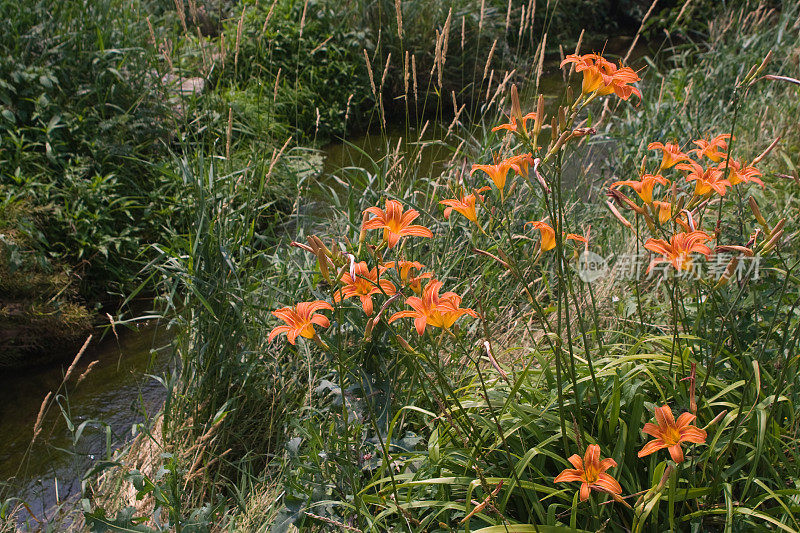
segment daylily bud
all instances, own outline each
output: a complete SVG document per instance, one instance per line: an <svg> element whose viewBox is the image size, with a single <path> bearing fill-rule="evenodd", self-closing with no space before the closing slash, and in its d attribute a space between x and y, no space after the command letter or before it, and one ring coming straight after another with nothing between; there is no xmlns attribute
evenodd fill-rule
<svg viewBox="0 0 800 533"><path fill-rule="evenodd" d="M566 111L564 107L563 106L559 106L558 111L558 119L559 129L562 131L566 129L567 127L566 115Z"/></svg>
<svg viewBox="0 0 800 533"><path fill-rule="evenodd" d="M304 244L294 241L290 242L290 246L300 248L304 250L309 252L314 253L314 250L310 247Z"/></svg>
<svg viewBox="0 0 800 533"><path fill-rule="evenodd" d="M513 260L500 248L497 249L499 257L504 261L506 265L511 265L513 262Z"/></svg>
<svg viewBox="0 0 800 533"><path fill-rule="evenodd" d="M753 65L748 72L744 78L741 83L743 84L748 82L752 80L755 76L756 71L758 67L757 65Z"/></svg>
<svg viewBox="0 0 800 533"><path fill-rule="evenodd" d="M596 133L596 129L592 127L586 128L577 128L573 130L571 136L574 137L580 137L588 135L592 135Z"/></svg>
<svg viewBox="0 0 800 533"><path fill-rule="evenodd" d="M358 250L360 255L362 247L366 237L366 230L364 227L370 218L369 213L365 211L362 217L362 222L361 229L359 235L359 243Z"/></svg>
<svg viewBox="0 0 800 533"><path fill-rule="evenodd" d="M510 269L510 265L498 257L491 253L477 248L473 248L473 251L477 253L491 258L496 261L509 271Z"/></svg>
<svg viewBox="0 0 800 533"><path fill-rule="evenodd" d="M757 164L761 161L776 147L782 137L778 136L763 152L752 161L751 166L753 166Z"/></svg>
<svg viewBox="0 0 800 533"><path fill-rule="evenodd" d="M712 419L703 429L706 429L715 424L719 422L725 417L728 412L727 410L724 410L721 412Z"/></svg>
<svg viewBox="0 0 800 533"><path fill-rule="evenodd" d="M762 246L761 255L765 255L772 251L776 247L777 243L783 235L783 229L781 229L771 237L763 247Z"/></svg>
<svg viewBox="0 0 800 533"><path fill-rule="evenodd" d="M773 56L773 52L770 49L760 65L758 67L756 71L754 76L757 76L761 74L771 60Z"/></svg>
<svg viewBox="0 0 800 533"><path fill-rule="evenodd" d="M610 210L615 217L625 226L632 229L632 224L618 211L612 202L607 201L607 205Z"/></svg>
<svg viewBox="0 0 800 533"><path fill-rule="evenodd" d="M537 135L541 132L543 124L544 118L544 98L541 93L538 98L537 104L536 117L534 121L533 133Z"/></svg>
<svg viewBox="0 0 800 533"><path fill-rule="evenodd" d="M368 320L365 329L364 340L367 341L371 340L372 332L377 321L378 318L379 321L379 315Z"/></svg>
<svg viewBox="0 0 800 533"><path fill-rule="evenodd" d="M617 189L609 189L606 193L609 197L615 200L618 204L623 205L623 204L637 213L641 215L645 215L646 213L643 208L639 206L629 198L623 193Z"/></svg>
<svg viewBox="0 0 800 533"><path fill-rule="evenodd" d="M572 87L568 86L567 85L566 94L566 101L568 102L572 102L574 96Z"/></svg>
<svg viewBox="0 0 800 533"><path fill-rule="evenodd" d="M511 116L520 124L524 123L516 84L512 84L510 97L512 106L511 109Z"/></svg>
<svg viewBox="0 0 800 533"><path fill-rule="evenodd" d="M751 257L754 255L754 251L749 248L743 246L733 245L720 245L715 247L715 252L735 252Z"/></svg>
<svg viewBox="0 0 800 533"><path fill-rule="evenodd" d="M739 256L734 256L729 262L725 270L714 287L714 289L718 289L727 284L732 276L735 270L739 263Z"/></svg>
<svg viewBox="0 0 800 533"><path fill-rule="evenodd" d="M402 348L411 353L417 353L404 338L397 334L396 339L401 346Z"/></svg>
<svg viewBox="0 0 800 533"><path fill-rule="evenodd" d="M776 234L780 232L782 233L782 231L786 223L786 218L782 218L776 225L769 234L767 238L772 239Z"/></svg>
<svg viewBox="0 0 800 533"><path fill-rule="evenodd" d="M678 201L676 206L675 207L675 212L679 212L682 211L686 202L686 198L685 196L681 196Z"/></svg>
<svg viewBox="0 0 800 533"><path fill-rule="evenodd" d="M550 194L551 190L543 176L539 173L538 168L541 163L541 159L535 157L533 167L534 174L542 187L546 195Z"/></svg>
<svg viewBox="0 0 800 533"><path fill-rule="evenodd" d="M571 137L572 132L568 131L564 131L560 136L556 142L550 150L550 153L555 153L559 151L563 146Z"/></svg>

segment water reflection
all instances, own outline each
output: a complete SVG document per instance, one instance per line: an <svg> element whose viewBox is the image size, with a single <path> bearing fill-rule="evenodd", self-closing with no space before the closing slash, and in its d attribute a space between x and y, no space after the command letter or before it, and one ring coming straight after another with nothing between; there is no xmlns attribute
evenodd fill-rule
<svg viewBox="0 0 800 533"><path fill-rule="evenodd" d="M103 340L89 346L70 378L43 419L42 430L33 446L29 449L34 427L42 401L49 391L55 394L71 361L69 356L62 365L24 370L0 376L0 419L4 428L0 445L0 480L9 483L8 493L24 500L36 518L40 518L56 504L80 493L82 478L95 460L105 458L129 436L132 424L145 421L159 409L166 395L163 385L149 375L163 374L168 368L168 347L171 336L165 329L154 324L145 324L133 331L120 331L119 341L110 332ZM76 430L83 422L88 423L76 445L63 413L67 414ZM78 385L77 380L93 361L98 361Z"/></svg>

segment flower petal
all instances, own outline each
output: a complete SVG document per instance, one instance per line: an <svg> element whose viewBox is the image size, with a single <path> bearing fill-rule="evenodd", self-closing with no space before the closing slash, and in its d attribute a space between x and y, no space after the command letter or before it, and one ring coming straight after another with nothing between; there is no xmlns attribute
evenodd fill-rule
<svg viewBox="0 0 800 533"><path fill-rule="evenodd" d="M706 441L707 435L706 431L693 426L688 426L680 430L681 440L683 441L695 443L705 443Z"/></svg>
<svg viewBox="0 0 800 533"><path fill-rule="evenodd" d="M599 473L597 481L591 486L600 488L610 493L615 494L622 494L622 489L620 485L613 477L608 474L604 473Z"/></svg>
<svg viewBox="0 0 800 533"><path fill-rule="evenodd" d="M660 439L655 439L645 444L645 445L637 454L639 458L649 455L668 446Z"/></svg>
<svg viewBox="0 0 800 533"><path fill-rule="evenodd" d="M566 469L560 473L554 480L555 483L562 482L577 482L582 481L582 470Z"/></svg>
<svg viewBox="0 0 800 533"><path fill-rule="evenodd" d="M670 455L674 462L679 463L683 462L684 456L680 443L675 444L675 445L668 447L668 452L669 450Z"/></svg>
<svg viewBox="0 0 800 533"><path fill-rule="evenodd" d="M676 425L678 429L683 428L687 426L696 419L696 416L689 412L684 412L677 418Z"/></svg>
<svg viewBox="0 0 800 533"><path fill-rule="evenodd" d="M568 458L568 460L573 466L576 470L583 471L584 469L583 462L582 458L578 455L574 454Z"/></svg>

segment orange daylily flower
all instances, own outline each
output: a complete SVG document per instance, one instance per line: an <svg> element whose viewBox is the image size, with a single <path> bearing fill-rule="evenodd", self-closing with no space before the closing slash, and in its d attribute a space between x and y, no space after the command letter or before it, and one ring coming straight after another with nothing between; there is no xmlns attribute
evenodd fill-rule
<svg viewBox="0 0 800 533"><path fill-rule="evenodd" d="M647 204L653 203L653 191L656 184L660 184L665 186L671 183L667 179L660 175L644 174L639 181L631 180L618 181L610 185L612 189L622 186L628 186L634 189L638 196Z"/></svg>
<svg viewBox="0 0 800 533"><path fill-rule="evenodd" d="M529 174L529 168L534 165L534 159L531 153L525 153L508 158L508 161L516 166L515 171L520 175L527 178Z"/></svg>
<svg viewBox="0 0 800 533"><path fill-rule="evenodd" d="M727 156L727 154L719 151L719 149L726 150L728 146L726 140L730 138L730 134L722 134L711 140L701 139L692 142L700 148L690 150L689 153L696 153L699 158L705 156L717 163Z"/></svg>
<svg viewBox="0 0 800 533"><path fill-rule="evenodd" d="M587 94L597 91L598 95L606 95L612 92L624 100L628 100L632 94L636 94L641 100L641 93L636 87L628 85L640 80L639 76L629 67L619 67L597 54L588 54L582 55L570 54L561 63L561 68L570 63L575 64L575 72L583 72L582 93Z"/></svg>
<svg viewBox="0 0 800 533"><path fill-rule="evenodd" d="M421 270L426 267L417 261L405 261L401 260L399 262L398 270L400 279L404 286L408 286L416 293L421 293L421 280L433 278L433 274L429 272L422 273L413 277L411 274L411 269ZM382 264L381 266L381 272L395 268L398 263L393 261Z"/></svg>
<svg viewBox="0 0 800 533"><path fill-rule="evenodd" d="M727 187L732 184L727 180L723 178L724 174L718 167L709 167L704 169L701 165L691 160L687 163L683 163L676 166L677 169L687 171L688 173L685 178L688 181L696 181L695 185L694 196L703 196L713 191L722 196L726 195Z"/></svg>
<svg viewBox="0 0 800 533"><path fill-rule="evenodd" d="M525 224L531 224L535 229L539 229L541 234L541 251L548 251L556 247L555 230L550 225L545 222L539 221L530 221ZM588 240L586 237L573 233L565 234L565 239L583 242L587 244Z"/></svg>
<svg viewBox="0 0 800 533"><path fill-rule="evenodd" d="M696 416L689 412L685 412L679 416L676 423L669 405L656 408L655 412L656 424L646 423L643 428L643 432L655 438L646 444L637 454L640 458L653 453L666 447L673 461L680 464L684 459L681 443L686 442L701 444L706 442L707 432L690 424L695 420Z"/></svg>
<svg viewBox="0 0 800 533"><path fill-rule="evenodd" d="M521 123L518 124L516 118L512 115L508 117L511 122L494 127L491 131L494 132L498 131L502 129L507 130L516 134L520 129L526 136L528 133L525 123L529 120L536 120L537 115L536 112L530 112L522 117Z"/></svg>
<svg viewBox="0 0 800 533"><path fill-rule="evenodd" d="M333 307L327 302L320 300L309 302L300 302L294 307L286 307L272 311L272 314L286 323L285 325L278 325L269 333L268 340L272 341L274 337L282 333L286 333L288 342L294 345L298 336L313 339L316 335L314 328L314 324L324 328L329 327L330 323L328 318L315 312L324 309L333 311Z"/></svg>
<svg viewBox="0 0 800 533"><path fill-rule="evenodd" d="M567 459L575 469L565 469L555 478L553 482L581 482L580 491L581 502L587 500L592 489L618 495L622 493L622 489L619 483L610 475L605 472L610 468L618 466L616 461L611 458L600 460L600 447L594 443L587 447L583 460L579 455L575 454Z"/></svg>
<svg viewBox="0 0 800 533"><path fill-rule="evenodd" d="M664 144L660 142L651 142L648 146L648 150L662 150L662 161L660 167L662 170L671 168L672 167L679 162L689 160L689 156L681 151L680 147L677 143L671 142Z"/></svg>
<svg viewBox="0 0 800 533"><path fill-rule="evenodd" d="M343 273L341 281L344 286L337 290L334 296L334 301L339 302L344 299L355 297L359 297L364 311L366 315L371 316L373 312L373 308L372 295L384 293L388 295L393 295L396 291L394 284L390 281L385 279L379 279L378 268L369 269L365 261L363 261L355 264L353 269L355 276L351 276L350 273Z"/></svg>
<svg viewBox="0 0 800 533"><path fill-rule="evenodd" d="M547 223L540 221L530 221L525 224L531 224L535 229L539 229L541 234L541 251L548 251L556 247L555 230Z"/></svg>
<svg viewBox="0 0 800 533"><path fill-rule="evenodd" d="M477 224L476 202L479 197L482 201L483 197L480 193L490 189L489 185L481 188L474 190L473 194L466 195L459 199L450 199L439 201L440 204L447 206L444 211L444 215L445 219L449 219L450 214L454 210L466 217L469 220Z"/></svg>
<svg viewBox="0 0 800 533"><path fill-rule="evenodd" d="M641 100L641 94L640 90L631 84L640 81L640 78L632 68L628 67L620 67L611 75L611 82L607 90L610 94L611 90L620 98L627 101L633 93ZM601 95L604 92L600 91Z"/></svg>
<svg viewBox="0 0 800 533"><path fill-rule="evenodd" d="M672 205L670 202L662 201L654 201L653 205L657 213L659 224L662 225L666 224L672 217Z"/></svg>
<svg viewBox="0 0 800 533"><path fill-rule="evenodd" d="M434 236L430 230L420 225L416 225L410 224L419 216L419 212L414 209L409 209L403 212L403 206L399 201L386 199L385 210L382 210L378 207L370 207L363 212L374 215L374 217L368 220L363 224L362 229L384 229L384 234L383 238L387 243L389 248L394 247L399 241L401 237L408 236L417 236L430 238Z"/></svg>
<svg viewBox="0 0 800 533"><path fill-rule="evenodd" d="M653 260L647 270L648 273L656 264L663 262L669 262L678 270L690 270L692 262L692 253L700 253L708 257L711 253L711 249L703 243L714 238L705 232L697 230L697 231L679 233L672 236L669 242L662 239L649 238L644 245L645 248L662 256Z"/></svg>
<svg viewBox="0 0 800 533"><path fill-rule="evenodd" d="M430 280L426 286L421 297L413 296L406 299L406 304L412 307L413 311L409 310L399 311L390 317L389 322L405 317L414 318L415 327L419 335L423 335L425 330L428 325L448 330L465 313L475 318L479 317L471 308L459 308L462 298L454 292L448 292L438 295L443 283L437 280Z"/></svg>
<svg viewBox="0 0 800 533"><path fill-rule="evenodd" d="M521 172L517 164L516 164L509 159L506 159L495 165L485 165L473 164L470 174L471 174L478 170L485 172L491 179L500 192L502 197L507 178L507 174L509 170L513 169L519 173Z"/></svg>
<svg viewBox="0 0 800 533"><path fill-rule="evenodd" d="M744 182L753 182L758 184L763 187L764 183L757 177L763 175L758 169L753 166L744 164L731 159L730 161L721 161L717 168L724 174L724 172L728 167L729 169L727 180L733 185Z"/></svg>

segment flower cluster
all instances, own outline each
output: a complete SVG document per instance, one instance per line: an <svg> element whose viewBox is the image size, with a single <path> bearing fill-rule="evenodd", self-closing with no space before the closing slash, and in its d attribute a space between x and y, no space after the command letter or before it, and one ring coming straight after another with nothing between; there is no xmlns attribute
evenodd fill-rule
<svg viewBox="0 0 800 533"><path fill-rule="evenodd" d="M405 303L414 310L397 311L388 320L389 324L403 317L413 318L416 331L422 336L428 326L449 330L462 315L478 318L472 309L460 307L462 297L453 292L440 293L443 283L435 279L433 272L423 272L425 266L415 260L381 261L382 251L394 248L406 237L434 237L430 229L412 223L420 216L416 209L405 209L399 201L387 198L384 209L374 206L365 210L361 233L362 243L368 230L382 230L382 244L371 247L377 265L370 267L366 261L356 261L352 254L332 251L315 236L309 237L309 244L291 243L295 246L313 253L317 256L321 274L325 280L334 284L332 299L337 304L352 298L358 298L364 313L368 318L375 314L374 298L385 298L380 311L375 318L367 322L365 333L367 337L386 306L406 290ZM269 341L284 332L289 342L294 345L298 336L308 338L327 348L314 329L314 325L324 328L330 327L330 320L316 311L335 309L331 304L322 300L302 302L293 307L287 307L273 311L273 315L286 323L277 326L270 332ZM475 213L475 201L485 189L478 189L472 194L450 204L448 209L455 209L471 220L477 220ZM396 271L397 286L388 276L390 271ZM337 275L331 280L330 272L337 269Z"/></svg>
<svg viewBox="0 0 800 533"><path fill-rule="evenodd" d="M643 161L639 179L615 181L611 184L607 193L613 202L608 204L614 216L627 227L634 227L616 206L629 210L642 219L654 236L646 240L644 247L657 255L650 264L648 272L658 263L669 263L678 272L691 271L696 253L708 258L716 251L736 251L738 256L731 259L731 273L741 256L752 256L756 251L765 252L767 242L776 237L781 230L761 224L768 237L757 250L757 234L744 245L718 245L713 250L707 243L719 237L718 231L708 231L701 228L698 221L712 219L703 215L708 206L722 201L731 187L749 183L765 186L760 177L763 173L755 166L771 149L774 144L759 156L750 161L734 159L729 152L729 142L733 140L730 134L722 134L709 139L697 139L691 143L696 147L685 151L675 142L650 142L648 150L661 152L660 163L654 173L646 173L647 160ZM632 189L641 201L641 205L620 190L625 187ZM724 272L718 283L725 283L729 277ZM758 210L755 202L751 197L751 209ZM660 185L660 198L656 200L656 189ZM669 178L663 175L669 171L675 173Z"/></svg>
<svg viewBox="0 0 800 533"><path fill-rule="evenodd" d="M641 431L655 438L643 447L638 453L639 459L667 447L670 456L675 463L682 463L685 458L682 447L682 443L705 443L707 436L705 431L691 424L697 417L688 411L680 415L676 423L669 405L656 407L655 414L656 424L646 423ZM610 458L600 460L600 446L591 443L587 448L583 459L578 454L567 458L574 468L564 470L555 478L553 482L580 482L580 497L582 501L588 499L591 490L602 491L617 497L623 492L620 484L610 475L605 472L613 467L617 467L617 462Z"/></svg>

